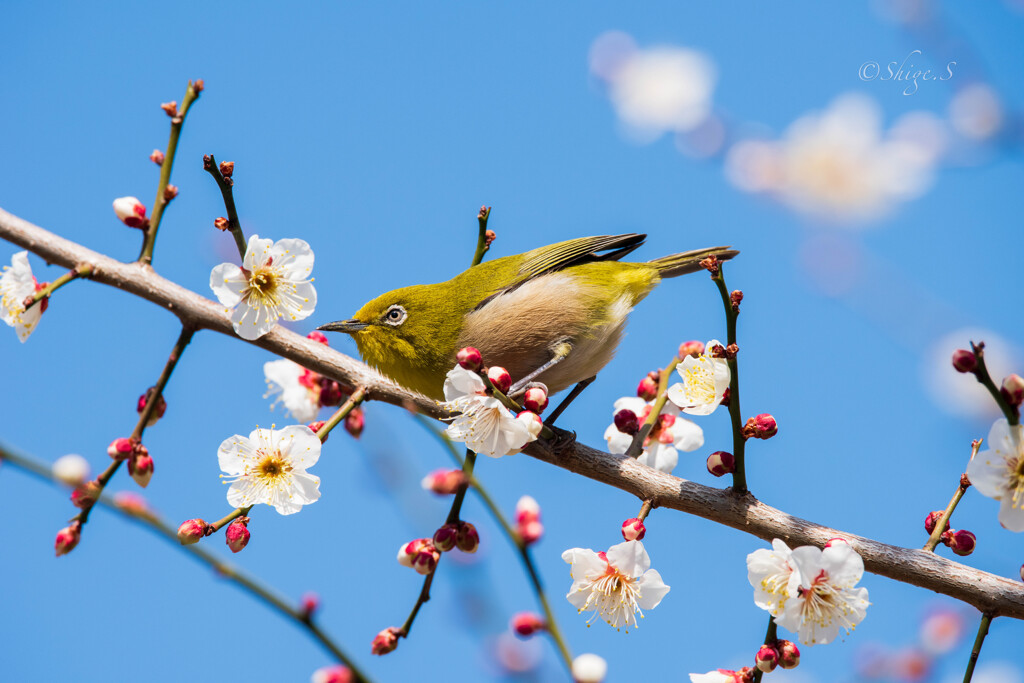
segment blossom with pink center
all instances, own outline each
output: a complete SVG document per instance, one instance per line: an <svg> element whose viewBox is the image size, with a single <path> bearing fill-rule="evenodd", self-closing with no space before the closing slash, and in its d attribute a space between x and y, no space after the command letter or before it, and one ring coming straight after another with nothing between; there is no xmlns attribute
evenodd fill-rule
<svg viewBox="0 0 1024 683"><path fill-rule="evenodd" d="M283 402L286 414L301 422L309 422L315 419L319 412L321 387L320 376L288 359L280 359L263 364L268 390L264 397L276 396L271 408Z"/></svg>
<svg viewBox="0 0 1024 683"><path fill-rule="evenodd" d="M594 612L588 623L598 616L617 629L621 627L638 626L636 615L657 606L670 589L662 580L658 571L650 568L650 559L641 541L628 541L613 546L606 552L596 552L590 549L575 548L567 550L562 554L562 559L571 565L572 587L566 599L581 612L586 611Z"/></svg>
<svg viewBox="0 0 1024 683"><path fill-rule="evenodd" d="M678 462L678 451L690 452L703 446L704 438L702 429L695 423L681 416L679 407L670 402L666 402L656 423L644 441L644 449L637 459L640 463L670 474ZM639 423L647 419L654 404L638 397L622 397L615 402L613 412L613 422L606 430L604 434L610 452L618 454L626 452L632 442L633 435L627 432L620 431L618 424L624 422L619 416L624 411L629 411L635 414Z"/></svg>
<svg viewBox="0 0 1024 683"><path fill-rule="evenodd" d="M321 451L321 442L306 425L293 425L280 430L255 429L248 437L237 434L224 440L218 450L219 465L231 485L227 494L228 503L234 507L246 507L261 503L272 505L282 516L298 512L302 506L316 502L320 496L318 477L305 472L318 461Z"/></svg>
<svg viewBox="0 0 1024 683"><path fill-rule="evenodd" d="M981 494L1000 502L998 520L1003 527L1014 532L1024 531L1024 426L1010 425L1004 417L994 423L986 441L988 449L980 452L968 463L966 473L970 481Z"/></svg>
<svg viewBox="0 0 1024 683"><path fill-rule="evenodd" d="M484 382L476 373L457 365L447 374L444 386L445 403L441 406L450 412L458 414L451 418L446 433L453 441L464 442L468 448L479 454L497 457L518 453L527 443L534 441L539 433L539 427L531 414L519 419L497 399L486 394Z"/></svg>
<svg viewBox="0 0 1024 683"><path fill-rule="evenodd" d="M731 372L727 360L711 355L715 347L724 346L718 340L709 340L705 346L705 352L697 355L688 355L677 365L676 371L683 381L669 387L667 394L670 401L680 408L685 413L696 415L707 415L713 412L720 404L731 381Z"/></svg>
<svg viewBox="0 0 1024 683"><path fill-rule="evenodd" d="M0 277L0 318L9 326L14 327L20 341L24 343L33 331L46 307L47 299L43 300L26 310L24 306L25 299L41 288L34 277L28 259L26 250L13 255L11 265L3 267L3 273Z"/></svg>

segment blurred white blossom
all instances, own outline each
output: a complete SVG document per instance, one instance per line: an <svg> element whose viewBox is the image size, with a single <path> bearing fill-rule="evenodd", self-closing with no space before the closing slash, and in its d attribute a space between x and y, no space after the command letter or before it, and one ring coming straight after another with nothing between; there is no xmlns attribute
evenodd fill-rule
<svg viewBox="0 0 1024 683"><path fill-rule="evenodd" d="M1002 103L998 95L992 87L984 83L974 83L959 90L954 96L949 105L949 115L951 124L956 132L968 139L976 141L986 140L992 137L1002 128L1004 116Z"/></svg>

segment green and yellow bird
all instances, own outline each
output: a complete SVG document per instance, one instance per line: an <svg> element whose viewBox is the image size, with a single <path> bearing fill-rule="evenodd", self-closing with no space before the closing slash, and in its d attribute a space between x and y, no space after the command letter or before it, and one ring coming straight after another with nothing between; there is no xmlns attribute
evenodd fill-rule
<svg viewBox="0 0 1024 683"><path fill-rule="evenodd" d="M479 349L486 364L505 367L516 382L510 393L514 395L530 380L542 381L552 394L595 376L611 359L622 338L628 313L663 279L701 270L700 261L712 255L723 261L739 253L722 246L666 256L647 262L621 262L623 258L642 244L647 235L629 234L578 238L476 265L444 283L404 287L378 296L361 307L352 319L324 324L317 329L351 334L364 360L401 385L435 399L442 399L445 375L455 364L458 350L469 345Z"/></svg>

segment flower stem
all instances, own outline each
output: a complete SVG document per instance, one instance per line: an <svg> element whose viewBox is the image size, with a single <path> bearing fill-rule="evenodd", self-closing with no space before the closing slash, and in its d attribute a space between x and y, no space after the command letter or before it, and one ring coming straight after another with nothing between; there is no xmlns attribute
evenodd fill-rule
<svg viewBox="0 0 1024 683"><path fill-rule="evenodd" d="M467 484L460 487L457 491L445 523L448 524L453 524L460 521L461 510L468 487L474 471L476 459L476 453L467 448L462 467L462 471L466 478Z"/></svg>
<svg viewBox="0 0 1024 683"><path fill-rule="evenodd" d="M966 491L970 486L970 481L965 473L961 475L958 487L940 518L936 523L934 528L926 544L922 549L932 553L939 542L947 524L952 514ZM983 440L977 439L972 442L971 461L976 456Z"/></svg>
<svg viewBox="0 0 1024 683"><path fill-rule="evenodd" d="M213 155L209 154L203 157L204 168L215 180L221 192L227 213L228 228L234 239L241 258L244 262L247 245L239 221L233 195L233 182L225 178L221 172Z"/></svg>
<svg viewBox="0 0 1024 683"><path fill-rule="evenodd" d="M635 435L625 455L629 457L636 458L642 454L644 442L658 420L667 401L667 391L671 374L680 362L680 358L674 358L665 368L661 370L659 378L658 395L647 417Z"/></svg>
<svg viewBox="0 0 1024 683"><path fill-rule="evenodd" d="M169 183L181 129L187 114L192 104L199 96L201 89L197 89L193 82L189 81L180 111L177 115L172 118L169 139L161 169L157 192L148 226L145 228L143 245L138 261L147 264L152 264L155 241L163 213L169 201L165 196L165 192Z"/></svg>
<svg viewBox="0 0 1024 683"><path fill-rule="evenodd" d="M963 683L970 683L983 643L987 635L992 618L990 614L983 614L981 620L976 638L964 676Z"/></svg>
<svg viewBox="0 0 1024 683"><path fill-rule="evenodd" d="M365 386L359 386L349 398L329 419L315 434L322 442L327 438L328 434L350 414L352 410L362 403L366 398L368 391Z"/></svg>
<svg viewBox="0 0 1024 683"><path fill-rule="evenodd" d="M195 332L194 328L184 325L160 376L143 411L140 415L132 434L131 439L141 442L146 425L159 402L160 397L184 350L190 342ZM116 460L109 465L97 478L101 493L124 461ZM83 525L87 523L92 506L87 506L74 519Z"/></svg>
<svg viewBox="0 0 1024 683"><path fill-rule="evenodd" d="M25 308L26 311L40 301L50 296L56 291L69 282L77 278L82 277L88 278L92 273L93 267L89 264L80 264L33 294L26 303Z"/></svg>
<svg viewBox="0 0 1024 683"><path fill-rule="evenodd" d="M1009 425L1019 425L1019 410L1015 407L1010 405L990 376L984 358L984 341L977 344L971 343L972 350L977 360L977 366L974 373L978 381L985 386L1007 419Z"/></svg>
<svg viewBox="0 0 1024 683"><path fill-rule="evenodd" d="M270 588L263 585L258 580L196 545L182 546L177 537L177 532L160 519L150 510L132 512L117 505L107 494L98 497L98 504L128 518L165 538L176 548L190 553L192 557L214 569L217 574L230 580L255 597L284 615L299 623L329 652L340 662L351 669L356 680L368 683L370 679L362 672L331 638L313 624L306 621L300 611L292 606ZM55 485L61 484L52 473L51 468L33 458L15 454L0 445L0 459Z"/></svg>
<svg viewBox="0 0 1024 683"><path fill-rule="evenodd" d="M645 520L654 506L652 500L644 500L640 510L637 517L641 522Z"/></svg>
<svg viewBox="0 0 1024 683"><path fill-rule="evenodd" d="M769 614L769 621L764 642L764 644L769 645L773 644L778 640L777 635L777 625L773 617ZM755 667L753 677L753 683L759 683L763 675L763 672Z"/></svg>
<svg viewBox="0 0 1024 683"><path fill-rule="evenodd" d="M735 469L733 473L733 491L740 494L748 492L745 471L745 439L742 433L742 421L740 403L738 364L736 357L732 357L727 359L731 375L729 393L729 409L733 432L733 453L735 461ZM724 278L722 264L719 264L717 274L712 275L712 279L718 288L722 299L726 317L727 329L727 345L736 345L736 322L738 313L734 308Z"/></svg>
<svg viewBox="0 0 1024 683"><path fill-rule="evenodd" d="M480 264L489 248L486 239L487 225L492 207L482 206L477 216L479 229L478 236L478 240L471 267Z"/></svg>
<svg viewBox="0 0 1024 683"><path fill-rule="evenodd" d="M548 631L567 669L571 670L572 662L571 654L551 608L528 546L508 522L493 499L477 478L468 475L468 482L519 554L520 560L529 577L535 594L545 616ZM415 419L433 436L443 445L457 464L462 467L464 462L454 444L443 431L438 430L432 421L420 414L414 414Z"/></svg>
<svg viewBox="0 0 1024 683"><path fill-rule="evenodd" d="M219 530L234 520L248 515L253 506L251 506L237 508L233 511L223 518L209 525L212 529L209 533L211 534Z"/></svg>

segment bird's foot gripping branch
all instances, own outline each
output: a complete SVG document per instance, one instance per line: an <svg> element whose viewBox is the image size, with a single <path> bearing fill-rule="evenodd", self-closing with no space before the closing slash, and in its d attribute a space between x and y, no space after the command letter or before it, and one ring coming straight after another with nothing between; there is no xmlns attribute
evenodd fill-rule
<svg viewBox="0 0 1024 683"><path fill-rule="evenodd" d="M746 417L740 410L737 325L743 293L726 287L722 264L737 254L727 247L696 250L643 262L623 262L645 239L635 234L581 238L483 262L495 239L489 206L477 215L477 241L470 269L446 283L393 290L367 303L350 319L321 326L351 334L364 357L383 374L330 348L320 331L303 337L281 326L313 317L317 304L312 246L302 239L245 236L233 195L235 164L203 156L204 167L218 186L226 215L212 220L214 227L231 233L239 260L214 267L209 281L216 303L160 276L153 268L157 227L179 190L169 180L186 116L204 85L190 82L182 105L162 105L172 122L168 147L149 156L161 168L152 216L134 196L114 200L114 213L124 225L143 231L140 258L127 264L81 246L0 210L0 237L20 248L0 279L0 316L25 342L40 326L56 325L62 288L80 280L117 287L175 314L182 325L157 381L135 400L132 433L111 440L102 473L93 479L83 458L60 459L53 470L4 449L0 456L15 466L69 485L77 514L55 537L57 556L76 550L93 506L109 501L104 490L124 465L138 486L159 480L154 461L164 468L195 466L150 452L142 437L166 414L165 390L186 349L202 343L205 331L215 331L279 355L263 367L270 393L286 409L288 424L236 434L227 429L218 449L186 456L218 463L226 480L227 514L188 518L175 530L159 521L140 498L125 499L116 507L171 539L304 628L338 663L321 680L369 680L369 675L322 628L314 599L293 606L251 577L215 558L202 548L220 530L231 553L245 549L267 508L292 516L321 498L317 462L330 448L326 438L337 425L356 438L366 426L362 405L372 399L410 409L442 444L458 466L427 475L423 488L453 498L448 514L424 527L424 537L402 542L397 560L425 577L405 623L380 630L366 623L366 642L374 655L393 652L422 616L445 552L473 553L489 527L464 519L463 504L471 488L519 557L540 611L513 615L509 628L523 638L545 633L576 681L602 680L607 664L596 654L572 656L533 558L544 533L538 501L523 495L510 521L482 483L479 456L527 455L636 495L639 512L623 521L606 549L570 548L560 555L570 567L567 601L588 619L626 630L638 627L640 617L671 597L668 583L697 581L697 567L651 566L663 539L646 536L654 509L684 511L771 541L745 558L755 605L770 614L764 643L751 644L750 666L690 675L698 683L757 680L774 669L798 666L801 648L829 643L867 617L868 591L860 583L866 571L945 594L976 607L983 615L966 676L969 680L991 621L999 615L1024 620L1024 589L1021 584L936 555L940 543L962 558L980 542L972 532L951 528L951 518L970 487L1000 503L999 519L1009 532L1024 530L1024 514L1017 502L1024 487L1022 438L1019 417L1024 381L1012 374L997 387L985 364L983 343L954 354L954 369L975 375L1004 413L983 444L979 439L948 506L927 516L924 550L900 548L796 518L755 500L746 466L748 440L775 438L779 426L768 412ZM614 402L604 453L574 441L558 444L552 425L568 401L547 413L549 396L574 386L571 401L611 358L630 312L663 278L708 271L724 305L725 337L700 329L701 341L684 341L669 362L642 378L635 393ZM727 411L732 444L706 444L701 421L720 419ZM36 282L28 254L68 270L48 284ZM731 488L714 488L673 476L677 469L688 477L732 475ZM708 475L680 461L680 453L702 452ZM420 358L385 352L395 343L431 351ZM507 463L483 460L493 473ZM117 421L98 409L99 420ZM464 457L452 443L466 444ZM440 431L430 418L447 423Z"/></svg>

